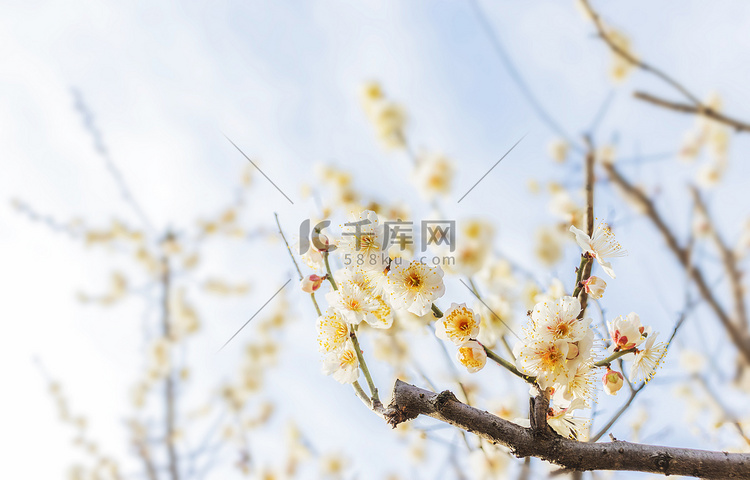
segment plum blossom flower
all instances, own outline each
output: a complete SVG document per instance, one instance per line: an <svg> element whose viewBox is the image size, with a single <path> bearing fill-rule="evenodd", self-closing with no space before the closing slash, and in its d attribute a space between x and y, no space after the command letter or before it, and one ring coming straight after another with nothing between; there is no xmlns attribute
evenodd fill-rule
<svg viewBox="0 0 750 480"><path fill-rule="evenodd" d="M605 261L608 258L621 257L627 255L627 251L623 250L621 245L617 242L613 233L607 224L602 222L597 225L591 237L581 230L572 225L569 230L574 233L578 244L584 252L589 254L594 257L607 274L614 279L615 275L610 262Z"/></svg>
<svg viewBox="0 0 750 480"><path fill-rule="evenodd" d="M460 304L452 303L450 307L445 313L443 317L436 322L436 336L441 339L460 345L472 339L476 339L480 329L480 316L475 314L470 308L467 308L465 303Z"/></svg>
<svg viewBox="0 0 750 480"><path fill-rule="evenodd" d="M353 214L349 216L349 222L342 226L343 232L337 246L346 264L358 265L365 269L378 269L382 271L387 265L385 253L383 249L384 235L383 228L376 213L370 210L366 210L357 215Z"/></svg>
<svg viewBox="0 0 750 480"><path fill-rule="evenodd" d="M430 311L432 303L443 295L445 291L443 280L443 271L439 266L431 267L417 261L413 261L408 265L395 265L388 276L388 281L386 288L390 296L391 304L396 308L404 309L418 316L424 315Z"/></svg>
<svg viewBox="0 0 750 480"><path fill-rule="evenodd" d="M315 270L320 270L324 269L323 253L311 244L305 253L301 255L302 261L309 267Z"/></svg>
<svg viewBox="0 0 750 480"><path fill-rule="evenodd" d="M588 328L588 323L577 318L581 310L581 306L577 297L565 296L559 299L537 303L532 312L532 323L534 330L531 335L540 339L553 341L563 339L569 342L575 342L583 338Z"/></svg>
<svg viewBox="0 0 750 480"><path fill-rule="evenodd" d="M322 283L325 277L323 277L313 274L304 278L301 282L301 288L304 292L308 293L312 293L317 290L318 290Z"/></svg>
<svg viewBox="0 0 750 480"><path fill-rule="evenodd" d="M602 378L603 387L606 394L611 396L615 395L620 390L624 383L624 378L622 374L618 371L607 368L606 372Z"/></svg>
<svg viewBox="0 0 750 480"><path fill-rule="evenodd" d="M349 324L358 324L363 320L370 324L374 324L379 322L373 313L381 307L374 297L354 283L348 282L340 284L338 290L331 291L325 296L330 306L336 309Z"/></svg>
<svg viewBox="0 0 750 480"><path fill-rule="evenodd" d="M608 323L608 328L614 347L614 351L627 350L636 347L645 341L649 331L646 327L642 326L639 316L636 313L632 312L625 317L619 316L610 323Z"/></svg>
<svg viewBox="0 0 750 480"><path fill-rule="evenodd" d="M600 299L603 295L606 288L606 282L599 277L592 276L582 282L582 283L586 293L593 299Z"/></svg>
<svg viewBox="0 0 750 480"><path fill-rule="evenodd" d="M666 344L663 343L655 344L658 332L649 335L643 349L636 351L629 378L631 381L640 380L650 380L664 355L666 354Z"/></svg>
<svg viewBox="0 0 750 480"><path fill-rule="evenodd" d="M566 361L569 350L569 343L564 340L558 340L553 342L535 341L529 343L521 342L517 343L513 352L516 359L517 368L523 373L537 377L537 383L543 388L559 383L567 383L570 372Z"/></svg>
<svg viewBox="0 0 750 480"><path fill-rule="evenodd" d="M415 183L422 196L427 200L431 200L439 196L446 196L450 191L455 169L452 161L442 155L436 154L421 155L413 174Z"/></svg>
<svg viewBox="0 0 750 480"><path fill-rule="evenodd" d="M552 387L563 395L566 404L577 398L588 398L592 392L590 374L591 352L594 341L594 334L589 319L577 319L581 309L580 303L575 297L565 296L555 300L545 300L536 304L532 310L530 323L524 328L526 338L517 343L514 349L517 368L522 372L537 378L537 382L544 388Z"/></svg>
<svg viewBox="0 0 750 480"><path fill-rule="evenodd" d="M482 369L485 366L487 357L486 352L482 346L477 342L472 340L464 343L460 346L457 352L457 358L460 363L466 367L469 373L475 373Z"/></svg>
<svg viewBox="0 0 750 480"><path fill-rule="evenodd" d="M568 382L555 390L553 400L555 405L562 407L570 405L573 400L580 399L588 404L595 391L594 386L594 376L596 372L593 366L593 364L589 361L579 363L575 369L575 373L571 376ZM572 368L570 361L568 365Z"/></svg>
<svg viewBox="0 0 750 480"><path fill-rule="evenodd" d="M379 306L379 308L372 313L377 321L368 323L371 327L381 329L388 329L393 325L394 318L391 306L383 299L380 296L374 297Z"/></svg>
<svg viewBox="0 0 750 480"><path fill-rule="evenodd" d="M472 474L470 478L477 480L493 480L505 477L511 457L508 452L500 448L485 448L481 449L476 449L471 452L468 457L468 463Z"/></svg>
<svg viewBox="0 0 750 480"><path fill-rule="evenodd" d="M547 418L548 425L559 434L564 437L575 440L579 439L584 432L583 427L587 424L588 419L573 416L572 413L575 410L585 408L587 404L581 399L575 399L570 405L564 408L550 408Z"/></svg>
<svg viewBox="0 0 750 480"><path fill-rule="evenodd" d="M338 311L329 308L324 315L319 316L317 323L318 342L320 353L329 353L341 349L345 344L349 337L349 328L347 323Z"/></svg>
<svg viewBox="0 0 750 480"><path fill-rule="evenodd" d="M334 351L330 353L324 358L323 367L323 373L327 375L332 375L335 380L343 384L352 383L358 379L359 375L359 363L357 354L351 341L347 340L343 348Z"/></svg>

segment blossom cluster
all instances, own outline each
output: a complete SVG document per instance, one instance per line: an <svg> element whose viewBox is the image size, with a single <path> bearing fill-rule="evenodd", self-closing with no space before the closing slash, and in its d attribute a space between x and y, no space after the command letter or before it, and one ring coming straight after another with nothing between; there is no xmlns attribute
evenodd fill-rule
<svg viewBox="0 0 750 480"><path fill-rule="evenodd" d="M542 263L550 266L562 258L562 242L573 239L583 251L573 294L567 293L562 282L555 279L544 292L532 277L524 287L515 279L516 267L493 252L493 226L477 219L460 226L461 242L450 249L456 263L444 265L446 274L466 277L478 302L476 312L465 303L451 303L443 314L436 302L445 292L442 268L408 260L415 252L403 245L389 246L386 231L376 211L386 218L407 218L403 208L364 201L352 187L349 175L330 169L324 171L327 182L337 188L337 204L347 210L360 211L358 205L367 205L369 209L353 216L340 236L330 241L324 236L302 257L316 272L302 280L302 290L314 294L328 281L332 289L325 296L327 304L317 321L319 349L324 356L323 371L342 383L356 383L362 370L373 393L373 386L357 336L359 325L389 333L378 337L389 337L391 357L407 358L396 334L402 318L421 318L422 325L434 321L435 337L455 345L457 360L472 374L484 368L489 358L531 384L532 395L543 394L551 401L546 423L563 437L583 438L586 419L575 415L595 402L599 380L606 395L616 395L626 382L649 381L666 352L666 344L657 343L658 333L642 324L636 313L614 318L603 335L586 316L586 304L603 298L608 282L590 273L594 264L612 279L616 278L611 260L626 255L608 224L601 222L586 234L584 210L563 187L551 188L553 203L551 209L562 221L556 227L538 231L536 251ZM412 152L404 132L405 116L397 105L386 98L378 84L372 83L364 89L365 108L376 126L380 138L386 145L408 153L415 170L413 181L422 195L435 206L436 199L449 193L452 174L451 162L442 156ZM506 322L514 315L516 298L529 309L527 323L517 336ZM610 146L596 153L600 163L612 163L615 153ZM630 373L627 377L612 367L615 360L630 362ZM567 156L566 145L558 144L552 152L560 162ZM509 361L491 350L500 342L506 347ZM489 288L484 302L472 278ZM508 343L508 333L519 338L514 348ZM345 267L332 273L330 261ZM324 215L330 215L336 207L324 207ZM618 37L618 43L626 45L627 39ZM627 74L620 66L617 76Z"/></svg>
<svg viewBox="0 0 750 480"><path fill-rule="evenodd" d="M330 281L332 290L324 296L330 307L318 318L317 325L319 349L324 355L324 372L342 383L353 383L358 379L361 353L357 351L355 331L362 322L376 329L389 329L393 324L395 312L400 311L422 316L430 313L434 302L444 295L443 270L438 266L430 266L417 261L403 262L392 262L387 255L383 255L384 235L383 226L375 212L367 210L352 218L352 222L346 226L336 244L336 251L343 259L361 256L369 261L354 263L331 274L328 259L329 252L325 250L310 254L309 256L319 255L328 271L324 276L312 275L302 281L302 289L311 293L319 288L322 277Z"/></svg>
<svg viewBox="0 0 750 480"><path fill-rule="evenodd" d="M517 368L524 374L534 377L539 388L550 393L555 406L550 413L548 423L563 436L575 436L574 432L580 424L570 413L575 410L588 407L595 390L593 377L595 373L593 349L594 343L594 332L590 326L591 319L580 319L581 305L577 297L565 296L557 300L541 302L536 305L531 313L529 322L524 329L524 336L514 347Z"/></svg>

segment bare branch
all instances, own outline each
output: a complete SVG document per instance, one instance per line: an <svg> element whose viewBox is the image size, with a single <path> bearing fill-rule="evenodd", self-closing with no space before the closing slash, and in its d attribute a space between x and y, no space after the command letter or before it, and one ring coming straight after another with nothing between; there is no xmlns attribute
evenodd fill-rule
<svg viewBox="0 0 750 480"><path fill-rule="evenodd" d="M744 300L744 294L742 284L742 275L740 271L733 251L728 247L719 234L711 219L708 209L697 188L691 186L691 192L695 202L696 207L707 221L709 234L716 246L721 256L723 264L730 282L735 306L735 319L741 327L747 328L748 320Z"/></svg>
<svg viewBox="0 0 750 480"><path fill-rule="evenodd" d="M595 150L591 138L586 135L584 138L587 150L584 162L586 202L585 218L585 222L586 233L591 237L593 236L594 224L594 192L595 176L594 172L595 162ZM585 281L590 277L593 264L593 261L589 261L583 264L583 269L579 276L581 282ZM580 289L580 297L581 311L578 317L583 318L586 309L588 297L585 287ZM575 286L578 288L580 284Z"/></svg>
<svg viewBox="0 0 750 480"><path fill-rule="evenodd" d="M727 116L710 107L701 104L697 105L693 105L666 100L648 93L637 91L632 94L635 98L661 107L680 112L704 116L713 120L727 125L733 128L738 132L750 132L750 124Z"/></svg>
<svg viewBox="0 0 750 480"><path fill-rule="evenodd" d="M599 14L593 8L590 4L589 0L582 0L581 3L591 18L597 30L600 37L613 52L636 67L640 69L653 74L676 89L692 102L697 105L700 105L700 101L680 83L659 69L638 59L630 52L618 45L611 37Z"/></svg>
<svg viewBox="0 0 750 480"><path fill-rule="evenodd" d="M741 331L730 318L716 298L713 291L708 285L701 270L690 263L690 256L687 249L681 247L676 237L656 209L652 201L641 191L625 179L613 164L605 164L604 167L611 181L620 188L627 197L639 204L643 211L663 236L667 244L696 286L701 296L715 313L719 320L726 330L730 338L745 360L750 364L750 340L745 332Z"/></svg>
<svg viewBox="0 0 750 480"><path fill-rule="evenodd" d="M175 447L175 395L174 374L170 370L165 379L164 401L165 403L165 426L166 430L165 441L168 457L170 480L179 480L178 458ZM162 260L163 271L161 280L163 289L162 318L162 333L165 339L171 338L171 330L170 326L171 318L170 305L171 283L171 271L168 257L165 256ZM168 232L167 237L172 236Z"/></svg>
<svg viewBox="0 0 750 480"><path fill-rule="evenodd" d="M739 132L745 131L750 133L750 124L727 116L709 107L703 103L681 83L661 70L637 58L630 52L624 49L613 40L600 16L593 8L588 0L581 0L582 4L591 18L597 30L599 36L614 53L641 70L651 73L673 87L689 100L691 104L684 104L668 101L643 92L635 92L634 96L639 99L667 109L704 116L733 127Z"/></svg>
<svg viewBox="0 0 750 480"><path fill-rule="evenodd" d="M426 415L473 433L490 442L507 446L516 457L537 457L572 470L622 470L647 472L668 475L682 475L713 479L746 478L750 475L750 454L727 453L639 444L620 441L601 443L579 442L563 438L549 431L534 431L462 403L449 391L436 393L397 380L394 387L393 400L385 412L385 418L392 427L421 415Z"/></svg>

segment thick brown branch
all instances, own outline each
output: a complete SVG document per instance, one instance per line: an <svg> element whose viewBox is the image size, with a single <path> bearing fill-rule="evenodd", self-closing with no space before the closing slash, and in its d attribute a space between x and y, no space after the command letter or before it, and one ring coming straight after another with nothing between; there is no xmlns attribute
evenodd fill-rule
<svg viewBox="0 0 750 480"><path fill-rule="evenodd" d="M605 163L604 167L611 181L621 189L626 196L639 205L645 214L657 228L664 238L667 244L696 286L701 296L715 313L721 323L726 330L731 340L747 362L750 363L750 339L747 334L740 330L727 314L716 298L713 291L708 285L701 270L692 264L687 249L682 248L675 236L657 211L652 201L642 192L624 178L614 165Z"/></svg>
<svg viewBox="0 0 750 480"><path fill-rule="evenodd" d="M738 132L746 131L750 133L750 124L741 121L727 116L711 108L701 104L694 105L666 100L644 92L636 91L633 95L638 99L652 104L658 106L672 110L685 113L699 115L706 117L734 128Z"/></svg>
<svg viewBox="0 0 750 480"><path fill-rule="evenodd" d="M463 404L450 392L435 393L397 380L394 387L393 400L384 414L390 425L394 426L422 415L426 415L473 433L495 444L507 446L516 457L537 457L572 470L618 470L637 471L671 475L682 475L713 479L750 478L750 454L727 453L639 444L620 441L604 443L587 443L565 439L549 431L535 432L476 408Z"/></svg>

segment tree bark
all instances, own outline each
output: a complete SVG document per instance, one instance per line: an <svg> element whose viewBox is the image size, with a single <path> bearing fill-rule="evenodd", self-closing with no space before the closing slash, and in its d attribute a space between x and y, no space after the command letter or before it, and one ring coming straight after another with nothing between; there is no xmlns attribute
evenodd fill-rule
<svg viewBox="0 0 750 480"><path fill-rule="evenodd" d="M396 380L392 402L382 414L392 427L423 414L473 433L493 443L507 446L516 457L537 457L561 466L569 470L585 471L592 470L619 470L647 472L668 475L681 475L712 479L750 478L750 454L717 452L631 443L617 440L605 443L586 443L563 438L548 429L538 430L523 427L473 407L463 404L448 390L437 393Z"/></svg>

